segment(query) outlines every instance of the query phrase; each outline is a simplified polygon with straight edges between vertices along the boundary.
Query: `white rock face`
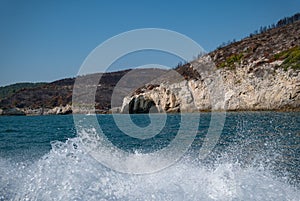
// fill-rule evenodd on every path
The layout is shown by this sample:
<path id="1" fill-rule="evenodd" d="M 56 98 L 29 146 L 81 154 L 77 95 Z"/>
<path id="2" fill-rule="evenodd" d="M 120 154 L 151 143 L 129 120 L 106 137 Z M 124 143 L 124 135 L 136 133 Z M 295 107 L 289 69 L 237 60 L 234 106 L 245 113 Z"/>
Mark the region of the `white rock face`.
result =
<path id="1" fill-rule="evenodd" d="M 211 73 L 202 73 L 199 79 L 195 80 L 186 80 L 171 84 L 161 83 L 161 85 L 151 90 L 135 95 L 125 97 L 121 108 L 121 112 L 126 112 L 130 102 L 133 98 L 143 97 L 154 101 L 159 112 L 189 112 L 204 111 L 208 110 L 217 111 L 229 110 L 233 111 L 244 110 L 300 110 L 300 75 L 299 71 L 290 70 L 286 71 L 280 68 L 275 70 L 273 63 L 256 67 L 253 69 L 250 67 L 237 68 L 234 70 L 214 69 Z"/>
<path id="2" fill-rule="evenodd" d="M 65 106 L 59 106 L 49 110 L 43 113 L 46 115 L 50 115 L 67 114 L 72 113 L 72 106 L 68 104 Z"/>

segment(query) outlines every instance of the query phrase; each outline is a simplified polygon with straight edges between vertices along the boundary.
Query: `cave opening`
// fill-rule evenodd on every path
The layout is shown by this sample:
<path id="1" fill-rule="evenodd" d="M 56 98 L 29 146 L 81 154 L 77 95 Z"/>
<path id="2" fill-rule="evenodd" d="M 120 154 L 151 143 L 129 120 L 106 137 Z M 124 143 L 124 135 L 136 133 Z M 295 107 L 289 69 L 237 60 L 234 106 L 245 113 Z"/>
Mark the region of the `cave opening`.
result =
<path id="1" fill-rule="evenodd" d="M 158 113 L 158 109 L 155 103 L 152 99 L 143 97 L 144 96 L 140 96 L 135 98 L 134 98 L 130 101 L 129 106 L 129 114 L 143 114 L 154 113 Z"/>

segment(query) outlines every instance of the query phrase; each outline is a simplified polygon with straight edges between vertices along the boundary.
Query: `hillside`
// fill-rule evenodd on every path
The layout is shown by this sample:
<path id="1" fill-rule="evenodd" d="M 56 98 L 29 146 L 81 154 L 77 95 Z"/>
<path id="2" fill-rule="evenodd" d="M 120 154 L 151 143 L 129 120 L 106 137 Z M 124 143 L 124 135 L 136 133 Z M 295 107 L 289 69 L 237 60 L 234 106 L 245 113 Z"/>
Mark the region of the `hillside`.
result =
<path id="1" fill-rule="evenodd" d="M 300 55 L 300 21 L 295 22 L 295 23 L 280 27 L 271 29 L 263 33 L 250 37 L 244 39 L 238 42 L 233 43 L 225 47 L 218 49 L 208 54 L 212 57 L 218 68 L 226 67 L 233 70 L 236 66 L 243 67 L 251 66 L 253 67 L 274 62 L 283 60 L 283 62 L 278 66 L 286 69 L 290 67 L 296 69 L 300 69 L 300 65 L 299 61 Z"/>
<path id="2" fill-rule="evenodd" d="M 3 115 L 37 115 L 60 114 L 67 114 L 72 113 L 72 95 L 75 78 L 68 78 L 49 83 L 45 83 L 41 85 L 37 84 L 36 87 L 23 88 L 10 95 L 9 93 L 4 99 L 0 100 L 0 113 Z M 95 108 L 97 113 L 107 113 L 111 108 L 111 97 L 116 84 L 131 70 L 126 70 L 122 71 L 100 74 L 93 74 L 77 77 L 77 81 L 80 82 L 79 86 L 83 96 L 86 94 L 92 86 L 95 86 L 95 80 L 98 80 L 101 75 L 101 77 L 96 87 L 97 89 L 95 97 Z M 156 73 L 157 77 L 166 70 L 156 69 L 147 69 L 135 72 L 138 74 L 131 74 L 130 80 L 123 84 L 129 87 L 140 80 L 149 81 L 148 75 L 151 70 L 151 74 Z M 121 106 L 123 98 L 130 92 L 136 88 L 131 87 L 133 88 L 126 93 L 127 89 L 122 91 L 120 96 L 114 100 Z M 77 113 L 84 113 L 89 111 L 85 109 L 81 111 L 77 111 Z M 81 104 L 84 104 L 86 100 L 82 100 Z M 11 88 L 14 86 L 9 86 L 6 88 Z"/>
<path id="3" fill-rule="evenodd" d="M 186 112 L 209 111 L 221 111 L 225 110 L 230 111 L 269 110 L 292 111 L 300 111 L 300 22 L 297 18 L 289 23 L 278 23 L 281 25 L 265 30 L 261 34 L 252 35 L 242 40 L 217 49 L 207 55 L 190 62 L 182 66 L 177 67 L 176 71 L 183 75 L 176 78 L 171 76 L 170 79 L 160 79 L 158 83 L 152 82 L 157 87 L 147 90 L 147 85 L 141 90 L 134 94 L 126 97 L 122 106 L 121 112 L 126 113 L 138 113 L 149 112 L 151 107 L 153 111 L 164 112 Z"/>
<path id="4" fill-rule="evenodd" d="M 35 88 L 43 85 L 47 83 L 16 83 L 11 85 L 0 87 L 0 100 L 8 97 L 22 89 L 26 89 Z"/>
<path id="5" fill-rule="evenodd" d="M 71 113 L 72 94 L 75 78 L 68 78 L 44 84 L 43 85 L 31 88 L 24 88 L 8 96 L 0 101 L 0 107 L 5 115 L 16 114 L 38 115 L 43 114 L 60 114 Z M 107 111 L 110 107 L 110 97 L 114 86 L 119 80 L 128 71 L 119 71 L 121 72 L 107 73 L 102 76 L 101 82 L 101 86 L 98 90 L 102 92 L 97 94 L 96 99 L 96 108 L 100 111 Z M 83 76 L 86 86 L 88 86 L 88 81 L 95 79 L 92 77 L 97 77 L 100 75 L 98 74 Z"/>
<path id="6" fill-rule="evenodd" d="M 222 108 L 214 108 L 213 104 L 225 105 L 225 109 L 234 111 L 243 110 L 299 110 L 300 106 L 300 26 L 299 15 L 294 15 L 297 17 L 285 18 L 268 29 L 262 29 L 261 33 L 250 36 L 242 40 L 217 49 L 202 57 L 180 66 L 175 69 L 181 76 L 161 70 L 140 71 L 130 75 L 130 70 L 108 73 L 104 73 L 97 87 L 94 107 L 97 113 L 107 113 L 112 107 L 123 112 L 148 112 L 153 105 L 160 112 L 176 112 L 185 111 L 190 112 L 199 111 L 222 110 Z M 72 94 L 75 78 L 68 78 L 50 83 L 41 83 L 33 84 L 29 83 L 12 85 L 0 88 L 0 115 L 28 115 L 82 113 L 89 112 L 83 108 L 72 112 Z M 78 77 L 82 82 L 80 86 L 83 94 L 93 85 L 92 81 L 98 78 L 99 74 Z M 119 96 L 113 99 L 116 103 L 112 106 L 111 98 L 114 89 L 120 81 L 125 83 L 126 87 L 121 88 Z M 221 100 L 213 100 L 215 95 L 210 93 L 214 90 L 218 90 L 225 99 L 221 102 Z M 149 73 L 157 76 L 153 82 L 148 78 Z M 134 109 L 133 102 L 139 102 L 140 106 Z M 221 85 L 215 82 L 216 78 L 222 79 Z M 144 83 L 137 87 L 132 83 Z M 81 104 L 84 104 L 84 99 Z"/>

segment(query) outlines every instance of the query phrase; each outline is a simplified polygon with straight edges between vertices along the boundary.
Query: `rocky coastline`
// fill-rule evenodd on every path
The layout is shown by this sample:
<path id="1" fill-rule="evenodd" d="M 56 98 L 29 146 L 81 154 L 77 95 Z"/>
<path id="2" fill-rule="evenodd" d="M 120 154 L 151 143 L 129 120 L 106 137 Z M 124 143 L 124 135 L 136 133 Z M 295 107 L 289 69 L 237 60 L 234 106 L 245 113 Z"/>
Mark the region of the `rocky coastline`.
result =
<path id="1" fill-rule="evenodd" d="M 124 89 L 117 98 L 119 103 L 111 106 L 112 96 L 114 89 L 122 78 L 131 71 L 127 70 L 108 73 L 104 73 L 97 85 L 92 85 L 91 80 L 97 80 L 100 74 L 93 74 L 77 78 L 83 80 L 80 86 L 83 94 L 89 93 L 89 87 L 96 87 L 95 105 L 78 108 L 72 106 L 72 96 L 75 78 L 68 78 L 30 88 L 25 88 L 15 91 L 15 87 L 9 94 L 0 97 L 0 115 L 52 115 L 77 114 L 86 114 L 95 113 L 99 114 L 116 113 L 137 113 L 160 112 L 173 113 L 186 112 L 221 111 L 300 111 L 300 20 L 290 24 L 271 29 L 264 32 L 227 45 L 185 64 L 168 71 L 160 70 L 155 73 L 164 75 L 143 85 L 138 88 Z M 148 80 L 148 74 L 144 72 L 135 75 L 134 79 Z M 130 79 L 126 84 L 134 83 L 136 80 Z M 85 105 L 84 101 L 79 104 Z"/>
<path id="2" fill-rule="evenodd" d="M 201 74 L 198 78 L 187 80 L 182 80 L 178 82 L 170 84 L 166 82 L 150 90 L 145 90 L 141 92 L 125 97 L 121 109 L 121 113 L 137 113 L 134 111 L 149 112 L 151 107 L 155 107 L 153 111 L 170 113 L 179 112 L 221 111 L 300 111 L 300 70 L 294 70 L 290 69 L 286 71 L 280 68 L 275 68 L 276 62 L 256 67 L 253 71 L 251 66 L 236 69 L 232 71 L 224 69 L 213 69 L 210 74 L 205 76 Z M 191 65 L 192 68 L 196 68 L 202 63 L 198 61 L 194 61 Z"/>

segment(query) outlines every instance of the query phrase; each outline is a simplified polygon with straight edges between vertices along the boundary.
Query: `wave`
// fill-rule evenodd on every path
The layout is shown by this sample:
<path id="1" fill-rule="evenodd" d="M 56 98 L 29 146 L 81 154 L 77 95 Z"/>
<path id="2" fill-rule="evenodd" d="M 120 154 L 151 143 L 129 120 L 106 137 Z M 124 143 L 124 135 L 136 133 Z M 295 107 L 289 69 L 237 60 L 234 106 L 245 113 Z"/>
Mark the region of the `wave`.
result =
<path id="1" fill-rule="evenodd" d="M 53 141 L 51 151 L 33 163 L 19 162 L 15 162 L 11 160 L 0 158 L 0 200 L 118 200 L 228 200 L 298 200 L 300 196 L 300 189 L 290 184 L 283 178 L 276 177 L 273 172 L 263 166 L 259 166 L 244 165 L 239 162 L 230 160 L 225 157 L 214 161 L 213 165 L 197 160 L 191 155 L 187 155 L 173 165 L 159 172 L 151 174 L 139 175 L 135 175 L 120 173 L 103 166 L 86 152 L 79 138 L 72 138 L 65 142 Z"/>

